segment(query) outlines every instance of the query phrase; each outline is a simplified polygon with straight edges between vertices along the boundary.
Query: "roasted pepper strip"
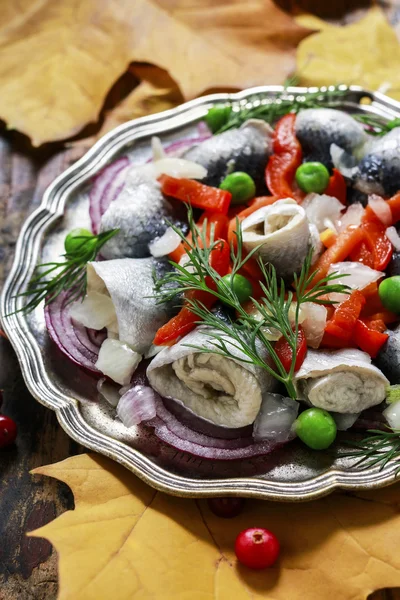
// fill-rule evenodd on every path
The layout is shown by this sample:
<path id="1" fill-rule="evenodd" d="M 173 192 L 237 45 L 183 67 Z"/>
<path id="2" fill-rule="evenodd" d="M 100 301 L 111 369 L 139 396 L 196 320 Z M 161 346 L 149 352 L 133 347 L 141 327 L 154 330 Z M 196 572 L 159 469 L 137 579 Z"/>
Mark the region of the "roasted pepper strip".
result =
<path id="1" fill-rule="evenodd" d="M 340 347 L 347 347 L 351 341 L 354 327 L 364 305 L 366 301 L 361 291 L 355 290 L 348 299 L 338 305 L 336 308 L 332 318 L 327 323 L 325 329 L 325 334 L 322 343 L 325 346 Z"/>
<path id="2" fill-rule="evenodd" d="M 282 364 L 286 372 L 289 372 L 292 364 L 293 351 L 288 342 L 283 336 L 276 343 L 274 349 Z M 306 356 L 307 350 L 307 344 L 303 328 L 299 324 L 296 349 L 295 372 L 299 370 Z"/>
<path id="3" fill-rule="evenodd" d="M 266 169 L 266 182 L 271 194 L 277 196 L 278 198 L 293 197 L 294 192 L 293 187 L 293 182 L 296 170 L 300 165 L 302 161 L 302 151 L 301 146 L 295 134 L 295 126 L 296 114 L 287 114 L 278 121 L 275 128 L 273 140 L 273 150 L 274 154 L 270 157 Z"/>
<path id="4" fill-rule="evenodd" d="M 161 175 L 158 180 L 161 184 L 162 192 L 166 195 L 188 203 L 192 206 L 198 208 L 211 212 L 227 214 L 231 199 L 231 193 L 221 189 L 205 185 L 194 180 L 182 178 L 179 179 L 165 175 Z"/>
<path id="5" fill-rule="evenodd" d="M 324 192 L 324 194 L 337 198 L 342 204 L 346 205 L 347 186 L 344 178 L 342 174 L 335 168 L 333 168 L 332 175 L 330 178 L 329 183 L 327 187 Z"/>
<path id="6" fill-rule="evenodd" d="M 368 323 L 358 319 L 355 324 L 353 332 L 353 339 L 355 344 L 362 350 L 368 353 L 372 359 L 376 357 L 379 351 L 388 338 L 388 334 L 379 331 L 372 327 L 372 323 Z"/>
<path id="7" fill-rule="evenodd" d="M 182 337 L 194 329 L 200 317 L 191 312 L 189 304 L 183 306 L 180 312 L 157 331 L 153 343 L 160 346 L 163 345 L 169 346 L 174 344 Z M 210 265 L 220 276 L 224 276 L 229 272 L 230 264 L 230 251 L 229 246 L 226 241 L 221 240 L 212 251 L 210 255 Z M 216 297 L 208 292 L 194 290 L 188 292 L 186 296 L 187 301 L 196 300 L 210 309 L 216 301 Z M 215 291 L 215 283 L 207 276 L 205 280 L 207 285 L 210 289 Z"/>
<path id="8" fill-rule="evenodd" d="M 338 235 L 334 243 L 323 253 L 314 266 L 314 268 L 317 272 L 309 286 L 312 286 L 326 276 L 332 264 L 343 261 L 349 256 L 353 249 L 359 245 L 364 240 L 364 235 L 361 229 L 362 228 L 350 226 Z"/>

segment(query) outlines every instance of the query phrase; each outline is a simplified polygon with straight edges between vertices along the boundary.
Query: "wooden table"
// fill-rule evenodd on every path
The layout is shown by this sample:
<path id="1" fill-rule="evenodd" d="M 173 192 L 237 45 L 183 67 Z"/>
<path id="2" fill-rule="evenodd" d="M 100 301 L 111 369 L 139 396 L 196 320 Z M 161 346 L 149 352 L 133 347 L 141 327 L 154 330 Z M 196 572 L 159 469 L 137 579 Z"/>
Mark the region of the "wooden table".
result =
<path id="1" fill-rule="evenodd" d="M 4 388 L 2 411 L 16 421 L 19 429 L 18 440 L 13 448 L 0 450 L 0 600 L 53 600 L 57 595 L 57 554 L 47 541 L 24 536 L 26 532 L 40 527 L 74 506 L 72 494 L 67 486 L 50 478 L 31 476 L 28 471 L 38 466 L 59 461 L 85 450 L 70 439 L 59 426 L 53 413 L 43 407 L 32 398 L 25 387 L 15 356 L 9 343 L 0 336 L 0 389 Z M 16 237 L 25 218 L 40 202 L 43 191 L 52 180 L 82 154 L 82 148 L 65 150 L 61 146 L 53 145 L 34 151 L 22 137 L 14 134 L 0 135 L 0 286 L 11 265 Z M 379 591 L 370 596 L 370 600 L 400 600 L 400 590 Z M 288 6 L 293 3 L 289 1 L 280 3 Z"/>

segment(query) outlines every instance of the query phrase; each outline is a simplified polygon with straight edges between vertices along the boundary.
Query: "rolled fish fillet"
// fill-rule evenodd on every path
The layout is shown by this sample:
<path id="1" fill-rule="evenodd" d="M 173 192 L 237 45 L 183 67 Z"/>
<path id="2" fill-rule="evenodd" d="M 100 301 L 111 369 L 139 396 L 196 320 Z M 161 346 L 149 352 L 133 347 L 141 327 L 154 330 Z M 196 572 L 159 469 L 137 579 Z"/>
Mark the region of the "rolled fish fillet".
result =
<path id="1" fill-rule="evenodd" d="M 356 349 L 350 349 L 330 351 L 308 349 L 306 358 L 295 377 L 295 383 L 299 398 L 307 400 L 314 406 L 339 413 L 358 413 L 383 401 L 386 395 L 386 388 L 389 384 L 388 380 L 378 368 L 371 364 L 371 359 L 368 354 Z"/>
<path id="2" fill-rule="evenodd" d="M 275 380 L 265 371 L 243 361 L 246 357 L 241 351 L 234 348 L 226 336 L 225 341 L 233 355 L 238 358 L 232 359 L 211 353 L 205 353 L 188 345 L 213 349 L 211 329 L 202 326 L 197 328 L 172 347 L 166 348 L 154 357 L 147 370 L 147 376 L 151 386 L 163 397 L 171 398 L 180 402 L 198 416 L 217 425 L 233 428 L 239 428 L 252 424 L 255 420 L 261 406 L 262 394 L 274 388 Z"/>
<path id="3" fill-rule="evenodd" d="M 124 187 L 115 201 L 111 202 L 101 219 L 100 232 L 118 228 L 119 232 L 103 246 L 101 253 L 107 259 L 128 258 L 144 258 L 150 256 L 149 245 L 154 239 L 163 235 L 168 227 L 168 222 L 180 223 L 177 219 L 177 211 L 161 192 L 160 186 L 156 179 L 144 171 L 133 169 L 127 177 Z"/>
<path id="4" fill-rule="evenodd" d="M 145 353 L 150 347 L 157 329 L 167 322 L 173 313 L 173 308 L 166 304 L 157 304 L 154 295 L 153 272 L 160 274 L 169 267 L 162 261 L 151 258 L 144 259 L 119 259 L 89 263 L 87 269 L 88 278 L 87 295 L 82 303 L 75 303 L 71 308 L 71 317 L 87 327 L 98 329 L 107 326 L 109 337 L 117 337 L 122 342 L 128 344 L 131 348 L 140 354 Z M 93 297 L 98 307 L 100 297 L 104 299 L 105 317 L 104 321 L 100 322 L 100 314 L 92 315 Z M 110 298 L 114 311 L 112 315 L 109 311 Z"/>
<path id="5" fill-rule="evenodd" d="M 265 191 L 265 182 L 264 173 L 268 158 L 272 152 L 272 137 L 273 131 L 269 125 L 260 120 L 250 119 L 239 128 L 226 131 L 216 135 L 190 148 L 183 154 L 184 158 L 199 164 L 207 169 L 207 176 L 202 179 L 202 183 L 218 187 L 224 178 L 233 171 L 243 171 L 249 174 L 255 182 L 258 193 Z"/>
<path id="6" fill-rule="evenodd" d="M 294 272 L 298 272 L 301 268 L 307 253 L 310 242 L 310 230 L 305 211 L 296 201 L 290 198 L 286 198 L 278 201 L 271 205 L 259 209 L 242 221 L 241 228 L 244 248 L 249 252 L 262 243 L 259 253 L 264 262 L 273 264 L 279 277 L 291 277 Z"/>

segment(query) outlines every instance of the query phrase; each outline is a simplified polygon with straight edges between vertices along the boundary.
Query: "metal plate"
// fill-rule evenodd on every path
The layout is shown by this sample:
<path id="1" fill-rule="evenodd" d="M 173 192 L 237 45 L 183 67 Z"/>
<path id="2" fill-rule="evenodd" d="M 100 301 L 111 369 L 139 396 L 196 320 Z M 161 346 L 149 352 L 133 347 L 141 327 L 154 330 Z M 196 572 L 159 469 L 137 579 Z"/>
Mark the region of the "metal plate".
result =
<path id="1" fill-rule="evenodd" d="M 65 232 L 76 226 L 89 227 L 88 192 L 93 176 L 106 165 L 122 155 L 129 155 L 135 162 L 145 162 L 150 156 L 150 137 L 157 134 L 165 144 L 196 132 L 197 125 L 212 105 L 229 101 L 244 103 L 256 95 L 258 100 L 273 98 L 284 90 L 280 85 L 250 89 L 236 94 L 215 94 L 192 101 L 172 110 L 126 123 L 107 134 L 87 154 L 55 180 L 45 193 L 40 207 L 27 219 L 18 238 L 14 263 L 1 295 L 1 310 L 3 326 L 16 352 L 28 389 L 38 401 L 56 412 L 60 424 L 71 437 L 91 450 L 101 453 L 119 462 L 153 487 L 171 494 L 190 497 L 229 495 L 249 496 L 272 500 L 296 501 L 312 499 L 329 493 L 337 488 L 364 489 L 384 486 L 394 482 L 396 465 L 387 465 L 381 472 L 374 468 L 360 472 L 348 459 L 341 459 L 336 455 L 342 444 L 338 442 L 333 453 L 310 451 L 296 441 L 267 457 L 232 463 L 200 460 L 184 454 L 159 443 L 154 436 L 139 428 L 128 430 L 115 420 L 111 409 L 98 401 L 95 380 L 67 360 L 49 340 L 44 323 L 43 306 L 27 317 L 20 313 L 13 314 L 23 303 L 14 297 L 26 288 L 40 254 L 42 259 L 55 259 L 62 251 Z M 374 113 L 389 119 L 400 116 L 400 104 L 379 93 L 373 93 L 352 85 L 335 106 L 348 111 Z M 301 94 L 317 88 L 287 88 L 289 94 Z"/>

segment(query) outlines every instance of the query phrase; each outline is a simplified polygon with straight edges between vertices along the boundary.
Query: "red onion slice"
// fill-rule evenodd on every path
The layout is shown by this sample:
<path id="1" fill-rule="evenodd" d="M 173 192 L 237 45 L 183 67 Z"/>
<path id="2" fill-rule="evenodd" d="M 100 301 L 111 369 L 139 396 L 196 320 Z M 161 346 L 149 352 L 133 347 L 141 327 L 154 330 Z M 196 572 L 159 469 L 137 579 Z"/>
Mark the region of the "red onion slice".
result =
<path id="1" fill-rule="evenodd" d="M 152 388 L 148 386 L 136 385 L 123 394 L 118 403 L 117 410 L 117 414 L 118 416 L 125 426 L 129 428 L 135 425 L 139 425 L 143 421 L 148 421 L 152 419 L 156 416 L 156 406 L 155 402 L 156 398 L 156 394 Z"/>
<path id="2" fill-rule="evenodd" d="M 281 443 L 265 442 L 254 443 L 252 438 L 240 438 L 233 440 L 225 440 L 204 435 L 196 432 L 188 428 L 177 420 L 165 407 L 161 399 L 156 397 L 156 406 L 157 416 L 145 424 L 153 428 L 156 435 L 159 439 L 179 450 L 204 459 L 221 460 L 239 460 L 268 454 L 284 444 Z"/>
<path id="3" fill-rule="evenodd" d="M 45 320 L 48 331 L 51 337 L 56 344 L 65 355 L 78 365 L 96 373 L 100 372 L 94 367 L 97 360 L 100 347 L 106 337 L 106 332 L 89 330 L 83 326 L 73 322 L 69 315 L 68 293 L 63 292 L 56 299 L 45 308 Z"/>

